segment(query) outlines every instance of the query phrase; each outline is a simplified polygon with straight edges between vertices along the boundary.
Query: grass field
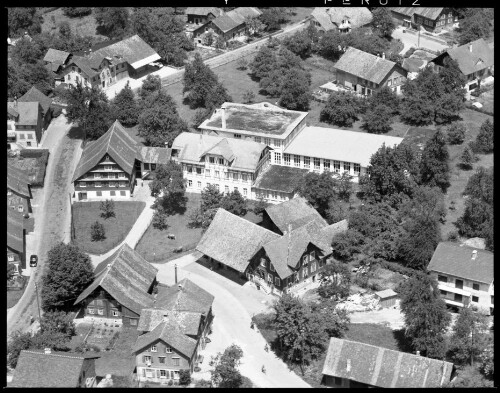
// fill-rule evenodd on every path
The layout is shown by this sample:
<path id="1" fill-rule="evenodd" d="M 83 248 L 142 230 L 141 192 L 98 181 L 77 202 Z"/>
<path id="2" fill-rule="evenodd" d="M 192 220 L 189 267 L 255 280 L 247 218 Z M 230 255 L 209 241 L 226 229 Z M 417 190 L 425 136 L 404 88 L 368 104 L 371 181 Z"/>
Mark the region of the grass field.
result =
<path id="1" fill-rule="evenodd" d="M 72 241 L 76 244 L 84 251 L 91 254 L 102 254 L 112 249 L 125 239 L 130 230 L 145 207 L 145 202 L 129 201 L 115 201 L 115 216 L 108 219 L 101 218 L 100 213 L 100 201 L 94 202 L 75 202 L 73 205 L 73 220 L 75 231 L 75 237 Z M 97 220 L 103 224 L 106 238 L 102 241 L 95 242 L 91 241 L 91 233 L 90 226 Z"/>
<path id="2" fill-rule="evenodd" d="M 7 309 L 12 307 L 16 305 L 19 300 L 22 296 L 26 288 L 26 284 L 22 290 L 8 290 L 7 293 Z"/>
<path id="3" fill-rule="evenodd" d="M 60 23 L 64 21 L 68 22 L 71 28 L 71 33 L 82 36 L 91 36 L 103 39 L 108 39 L 105 36 L 98 34 L 96 30 L 97 26 L 95 19 L 92 13 L 89 15 L 79 18 L 70 18 L 64 15 L 61 7 L 59 9 L 49 12 L 43 15 L 42 31 L 52 32 L 57 29 Z M 52 18 L 54 16 L 55 25 Z"/>

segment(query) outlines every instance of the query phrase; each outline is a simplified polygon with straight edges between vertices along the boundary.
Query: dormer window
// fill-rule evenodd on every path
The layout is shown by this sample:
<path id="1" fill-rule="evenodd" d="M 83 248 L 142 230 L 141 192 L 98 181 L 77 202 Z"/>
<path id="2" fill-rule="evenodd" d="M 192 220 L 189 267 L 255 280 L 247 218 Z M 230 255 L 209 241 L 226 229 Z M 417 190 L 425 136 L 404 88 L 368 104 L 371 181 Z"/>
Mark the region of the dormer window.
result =
<path id="1" fill-rule="evenodd" d="M 218 160 L 220 165 L 224 165 L 224 159 L 223 158 L 219 158 Z"/>
<path id="2" fill-rule="evenodd" d="M 215 164 L 215 157 L 209 157 L 209 163 L 214 164 Z"/>

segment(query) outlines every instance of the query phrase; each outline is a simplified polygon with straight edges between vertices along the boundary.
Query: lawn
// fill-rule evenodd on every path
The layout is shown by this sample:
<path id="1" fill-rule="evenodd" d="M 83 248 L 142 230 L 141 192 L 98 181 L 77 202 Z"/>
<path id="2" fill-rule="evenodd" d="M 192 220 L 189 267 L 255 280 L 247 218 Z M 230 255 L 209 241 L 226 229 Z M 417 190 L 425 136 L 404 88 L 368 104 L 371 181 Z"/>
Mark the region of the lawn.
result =
<path id="1" fill-rule="evenodd" d="M 52 32 L 57 29 L 60 23 L 64 21 L 68 22 L 71 28 L 71 33 L 82 36 L 92 36 L 104 40 L 108 38 L 97 33 L 97 25 L 93 13 L 80 18 L 70 18 L 63 14 L 62 8 L 58 8 L 58 9 L 47 13 L 43 15 L 42 31 Z"/>
<path id="2" fill-rule="evenodd" d="M 345 339 L 381 347 L 397 351 L 411 351 L 408 347 L 403 334 L 399 331 L 395 331 L 388 327 L 378 324 L 350 324 Z"/>
<path id="3" fill-rule="evenodd" d="M 311 15 L 311 14 L 314 9 L 314 7 L 293 7 L 292 11 L 292 15 L 290 15 L 287 24 L 293 24 L 303 20 Z"/>
<path id="4" fill-rule="evenodd" d="M 16 305 L 19 300 L 22 296 L 25 290 L 26 286 L 26 284 L 23 289 L 19 290 L 7 290 L 7 309 L 8 309 Z"/>
<path id="5" fill-rule="evenodd" d="M 112 249 L 123 241 L 145 207 L 145 202 L 131 201 L 115 201 L 115 216 L 108 219 L 101 218 L 100 213 L 100 201 L 94 202 L 75 202 L 72 206 L 72 217 L 74 229 L 74 234 L 73 243 L 77 244 L 83 251 L 92 254 L 103 254 Z M 97 220 L 103 224 L 106 238 L 102 241 L 93 242 L 91 239 L 90 226 Z"/>

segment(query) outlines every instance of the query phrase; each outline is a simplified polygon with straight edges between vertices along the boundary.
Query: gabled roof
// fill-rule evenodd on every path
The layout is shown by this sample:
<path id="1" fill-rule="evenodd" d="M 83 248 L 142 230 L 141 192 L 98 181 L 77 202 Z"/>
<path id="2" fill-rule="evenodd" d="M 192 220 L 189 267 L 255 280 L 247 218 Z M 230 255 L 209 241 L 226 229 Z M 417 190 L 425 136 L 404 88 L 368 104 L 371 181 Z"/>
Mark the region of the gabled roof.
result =
<path id="1" fill-rule="evenodd" d="M 199 163 L 201 158 L 208 153 L 216 155 L 222 155 L 227 159 L 231 157 L 232 161 L 230 167 L 232 169 L 237 169 L 245 171 L 255 171 L 259 162 L 262 152 L 267 148 L 264 144 L 251 141 L 232 138 L 224 138 L 216 136 L 191 133 L 189 132 L 184 132 L 176 137 L 172 145 L 172 149 L 180 150 L 179 161 L 186 163 Z"/>
<path id="2" fill-rule="evenodd" d="M 88 58 L 83 56 L 74 55 L 70 61 L 65 69 L 67 69 L 73 64 L 74 64 L 82 70 L 89 78 L 94 77 L 94 76 L 99 74 L 99 73 L 98 69 L 94 69 Z"/>
<path id="3" fill-rule="evenodd" d="M 391 71 L 396 65 L 396 63 L 360 50 L 350 46 L 335 65 L 336 69 L 378 84 L 382 82 L 383 80 Z"/>
<path id="4" fill-rule="evenodd" d="M 470 247 L 464 246 L 449 242 L 441 242 L 438 245 L 427 268 L 427 270 L 451 275 L 469 280 L 482 282 L 490 285 L 494 279 L 494 254 L 488 251 L 477 249 Z M 475 260 L 472 259 L 472 253 L 475 249 L 478 252 Z"/>
<path id="5" fill-rule="evenodd" d="M 28 174 L 23 170 L 17 167 L 9 162 L 7 162 L 7 187 L 14 192 L 28 198 L 32 197 L 29 187 L 31 183 L 29 179 Z"/>
<path id="6" fill-rule="evenodd" d="M 44 94 L 33 85 L 25 94 L 18 99 L 19 102 L 38 102 L 42 108 L 45 115 L 47 113 L 53 100 Z"/>
<path id="7" fill-rule="evenodd" d="M 494 50 L 485 42 L 483 38 L 481 38 L 467 44 L 454 48 L 448 49 L 446 53 L 454 60 L 458 63 L 458 66 L 464 75 L 468 75 L 472 73 L 489 67 L 494 64 Z"/>
<path id="8" fill-rule="evenodd" d="M 279 237 L 278 235 L 266 229 L 228 212 L 220 207 L 215 215 L 211 224 L 202 237 L 196 248 L 200 252 L 240 272 L 244 272 L 250 260 L 255 254 L 260 247 L 270 241 Z"/>
<path id="9" fill-rule="evenodd" d="M 38 116 L 41 109 L 41 105 L 37 102 L 17 102 L 17 104 L 14 102 L 7 102 L 7 108 L 11 108 L 20 115 L 17 121 L 18 124 L 23 125 L 32 125 L 36 126 L 38 123 Z"/>
<path id="10" fill-rule="evenodd" d="M 199 15 L 206 16 L 210 13 L 217 17 L 218 16 L 224 14 L 224 12 L 222 9 L 215 7 L 187 7 L 185 11 L 186 16 L 187 15 Z"/>
<path id="11" fill-rule="evenodd" d="M 432 20 L 436 20 L 443 11 L 443 7 L 387 7 L 392 11 L 401 14 L 405 15 L 410 18 L 415 14 L 419 15 Z"/>
<path id="12" fill-rule="evenodd" d="M 17 118 L 19 116 L 19 112 L 15 109 L 13 105 L 7 105 L 7 112 L 12 116 Z"/>
<path id="13" fill-rule="evenodd" d="M 344 219 L 336 223 L 326 226 L 321 229 L 320 234 L 323 238 L 323 241 L 329 243 L 327 244 L 332 244 L 333 237 L 339 233 L 346 231 L 348 228 L 348 221 Z"/>
<path id="14" fill-rule="evenodd" d="M 55 388 L 74 387 L 79 387 L 82 368 L 86 359 L 94 359 L 99 357 L 99 355 L 90 355 L 92 352 L 83 355 L 78 353 L 66 352 L 56 352 L 52 350 L 50 354 L 46 354 L 42 351 L 28 350 L 22 350 L 20 353 L 16 368 L 15 368 L 12 382 L 8 387 L 41 388 L 46 387 Z"/>
<path id="15" fill-rule="evenodd" d="M 393 290 L 389 288 L 381 291 L 375 292 L 375 295 L 382 299 L 384 299 L 392 297 L 397 296 L 397 293 Z"/>
<path id="16" fill-rule="evenodd" d="M 185 334 L 181 325 L 173 318 L 169 318 L 159 324 L 151 331 L 138 337 L 133 349 L 133 353 L 136 354 L 148 346 L 160 340 L 164 342 L 180 353 L 190 358 L 192 357 L 197 345 L 197 341 Z"/>
<path id="17" fill-rule="evenodd" d="M 238 7 L 233 10 L 228 12 L 227 15 L 228 15 L 234 19 L 238 20 L 237 14 L 239 16 L 241 20 L 245 21 L 246 18 L 254 18 L 260 16 L 262 13 L 258 8 L 254 7 Z"/>
<path id="18" fill-rule="evenodd" d="M 137 146 L 137 158 L 141 161 L 146 163 L 165 164 L 170 160 L 171 156 L 171 149 L 169 148 L 154 147 L 144 146 Z"/>
<path id="19" fill-rule="evenodd" d="M 74 304 L 78 304 L 88 296 L 96 289 L 100 287 L 110 294 L 116 301 L 140 315 L 142 309 L 151 307 L 153 303 L 153 296 L 147 293 L 156 277 L 157 269 L 140 256 L 139 254 L 124 243 L 117 251 L 97 266 L 95 270 L 95 279 L 92 284 L 83 291 L 77 299 Z"/>
<path id="20" fill-rule="evenodd" d="M 367 344 L 331 337 L 322 374 L 347 379 L 378 387 L 389 388 L 416 388 L 441 387 L 450 381 L 453 364 L 448 362 L 429 358 L 408 353 L 401 352 Z"/>
<path id="21" fill-rule="evenodd" d="M 333 29 L 335 25 L 339 26 L 344 19 L 349 19 L 352 28 L 360 27 L 370 23 L 373 18 L 372 13 L 365 7 L 316 7 L 310 15 L 315 18 L 326 31 Z"/>
<path id="22" fill-rule="evenodd" d="M 300 181 L 304 175 L 309 170 L 290 166 L 269 165 L 259 176 L 252 188 L 267 190 L 289 193 L 293 192 L 296 182 Z"/>
<path id="23" fill-rule="evenodd" d="M 187 278 L 182 280 L 176 285 L 167 288 L 163 287 L 159 287 L 159 291 L 155 303 L 156 307 L 166 310 L 181 312 L 194 312 L 207 315 L 213 303 L 214 296 L 200 287 Z"/>
<path id="24" fill-rule="evenodd" d="M 137 154 L 137 143 L 125 130 L 117 119 L 106 133 L 96 141 L 85 147 L 77 167 L 72 181 L 76 180 L 93 168 L 101 161 L 106 153 L 120 166 L 120 168 L 130 175 L 134 169 L 134 165 Z"/>
<path id="25" fill-rule="evenodd" d="M 43 61 L 60 65 L 64 64 L 70 55 L 70 53 L 65 51 L 57 50 L 58 49 L 49 48 L 46 54 L 43 59 Z"/>
<path id="26" fill-rule="evenodd" d="M 219 16 L 211 21 L 214 25 L 218 27 L 224 33 L 233 29 L 239 26 L 245 22 L 243 21 L 239 18 L 235 20 L 226 14 Z"/>
<path id="27" fill-rule="evenodd" d="M 22 214 L 8 207 L 7 208 L 7 246 L 12 249 L 20 253 L 24 252 L 24 218 Z"/>
<path id="28" fill-rule="evenodd" d="M 290 228 L 292 230 L 314 220 L 323 227 L 327 226 L 326 222 L 316 210 L 311 206 L 309 204 L 305 198 L 301 197 L 297 197 L 279 204 L 271 206 L 265 209 L 266 212 L 275 225 L 279 228 L 282 233 L 289 232 Z"/>

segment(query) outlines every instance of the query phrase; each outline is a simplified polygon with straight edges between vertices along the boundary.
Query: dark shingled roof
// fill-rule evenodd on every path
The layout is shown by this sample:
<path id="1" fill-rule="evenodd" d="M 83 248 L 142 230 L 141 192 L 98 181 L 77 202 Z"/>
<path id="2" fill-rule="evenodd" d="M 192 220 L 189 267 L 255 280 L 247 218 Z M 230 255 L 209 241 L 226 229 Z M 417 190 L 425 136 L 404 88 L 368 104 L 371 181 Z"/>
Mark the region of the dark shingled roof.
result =
<path id="1" fill-rule="evenodd" d="M 48 387 L 52 388 L 79 387 L 79 380 L 85 360 L 98 358 L 100 356 L 89 353 L 83 355 L 79 353 L 65 352 L 57 352 L 53 351 L 49 354 L 45 354 L 44 351 L 22 350 L 20 353 L 16 368 L 15 368 L 12 382 L 9 387 L 39 388 Z"/>
<path id="2" fill-rule="evenodd" d="M 229 31 L 238 26 L 239 26 L 245 22 L 240 20 L 241 19 L 235 20 L 226 14 L 218 17 L 212 20 L 212 23 L 225 33 L 225 32 Z"/>
<path id="3" fill-rule="evenodd" d="M 182 312 L 170 311 L 158 308 L 154 308 L 150 309 L 143 309 L 138 323 L 137 330 L 141 332 L 148 332 L 152 331 L 161 323 L 166 321 L 172 317 L 179 325 L 184 333 L 184 334 L 196 336 L 198 334 L 199 328 L 201 322 L 202 314 L 195 312 Z"/>
<path id="4" fill-rule="evenodd" d="M 186 16 L 187 15 L 199 15 L 208 16 L 209 13 L 211 13 L 216 17 L 225 13 L 222 9 L 215 7 L 187 7 L 185 11 Z"/>
<path id="5" fill-rule="evenodd" d="M 45 115 L 47 113 L 53 100 L 44 94 L 33 85 L 25 94 L 18 99 L 19 102 L 38 102 L 42 108 Z"/>
<path id="6" fill-rule="evenodd" d="M 214 298 L 215 297 L 188 279 L 183 279 L 178 284 L 168 288 L 160 287 L 156 300 L 156 306 L 165 310 L 177 311 L 196 312 L 207 315 L 212 305 Z"/>
<path id="7" fill-rule="evenodd" d="M 472 261 L 472 252 L 475 248 L 460 245 L 448 242 L 440 242 L 437 247 L 427 268 L 428 271 L 433 271 L 452 275 L 470 280 L 491 284 L 494 279 L 494 254 L 488 251 L 476 249 L 477 253 L 476 259 Z"/>
<path id="8" fill-rule="evenodd" d="M 125 130 L 117 119 L 106 133 L 93 143 L 85 147 L 73 177 L 73 182 L 84 175 L 99 163 L 106 153 L 120 166 L 120 168 L 130 175 L 134 169 L 134 163 L 137 156 L 137 143 Z"/>
<path id="9" fill-rule="evenodd" d="M 18 252 L 24 252 L 24 219 L 22 214 L 8 207 L 7 208 L 7 246 Z"/>
<path id="10" fill-rule="evenodd" d="M 402 352 L 391 350 L 376 346 L 332 337 L 328 349 L 322 374 L 330 376 L 344 378 L 378 387 L 389 388 L 416 388 L 441 387 L 450 381 L 453 364 L 448 362 Z"/>
<path id="11" fill-rule="evenodd" d="M 314 220 L 318 222 L 322 227 L 326 227 L 327 223 L 315 209 L 311 206 L 309 204 L 305 198 L 297 197 L 282 203 L 268 207 L 265 210 L 275 225 L 279 228 L 282 233 L 288 232 L 290 226 L 292 230 Z"/>
<path id="12" fill-rule="evenodd" d="M 41 105 L 37 102 L 17 102 L 17 106 L 14 102 L 7 102 L 7 108 L 12 108 L 19 114 L 19 118 L 17 123 L 21 125 L 27 125 L 36 126 L 38 123 L 38 115 L 41 110 Z"/>
<path id="13" fill-rule="evenodd" d="M 349 47 L 335 65 L 336 69 L 356 76 L 378 84 L 383 80 L 396 65 L 396 63 L 357 49 L 353 47 Z"/>
<path id="14" fill-rule="evenodd" d="M 31 192 L 29 187 L 31 183 L 28 175 L 25 171 L 8 162 L 7 165 L 7 187 L 13 191 L 27 198 L 32 198 Z"/>
<path id="15" fill-rule="evenodd" d="M 101 287 L 113 297 L 118 302 L 136 313 L 140 315 L 142 309 L 152 307 L 153 301 L 153 296 L 147 293 L 156 276 L 158 270 L 154 267 L 126 244 L 125 242 L 117 251 L 97 266 L 95 270 L 95 279 L 93 283 L 82 292 L 75 302 L 75 305 L 79 303 L 92 293 L 96 288 Z"/>
<path id="16" fill-rule="evenodd" d="M 293 192 L 296 182 L 302 179 L 303 175 L 308 172 L 308 170 L 289 166 L 274 165 L 270 165 L 260 174 L 253 187 L 259 189 L 261 189 L 289 193 Z"/>
<path id="17" fill-rule="evenodd" d="M 142 146 L 137 146 L 137 158 L 141 161 L 147 163 L 164 164 L 168 163 L 171 157 L 171 149 L 169 148 L 156 147 Z"/>
<path id="18" fill-rule="evenodd" d="M 43 57 L 43 61 L 60 65 L 64 64 L 70 54 L 71 53 L 51 48 L 49 48 L 44 58 Z"/>
<path id="19" fill-rule="evenodd" d="M 476 72 L 494 65 L 494 50 L 485 42 L 483 38 L 481 38 L 466 44 L 455 48 L 451 48 L 447 50 L 448 55 L 457 62 L 460 69 L 464 75 L 468 75 L 474 72 Z M 472 47 L 472 51 L 470 50 L 470 46 Z"/>
<path id="20" fill-rule="evenodd" d="M 254 7 L 238 7 L 233 10 L 228 12 L 227 15 L 237 21 L 240 19 L 240 20 L 245 21 L 245 18 L 254 18 L 260 16 L 262 13 L 258 8 Z"/>
<path id="21" fill-rule="evenodd" d="M 335 25 L 339 26 L 342 22 L 342 20 L 347 19 L 349 20 L 352 28 L 361 27 L 371 22 L 373 18 L 372 13 L 365 7 L 316 7 L 310 15 L 317 20 L 326 31 L 330 30 L 335 27 Z"/>
<path id="22" fill-rule="evenodd" d="M 408 16 L 409 17 L 413 16 L 413 14 L 416 14 L 432 20 L 436 20 L 442 12 L 444 8 L 436 7 L 388 7 L 391 11 Z"/>
<path id="23" fill-rule="evenodd" d="M 196 248 L 200 252 L 240 272 L 244 272 L 250 260 L 255 254 L 260 247 L 270 241 L 280 236 L 249 221 L 228 212 L 220 207 L 215 215 L 211 224 L 202 237 Z"/>

